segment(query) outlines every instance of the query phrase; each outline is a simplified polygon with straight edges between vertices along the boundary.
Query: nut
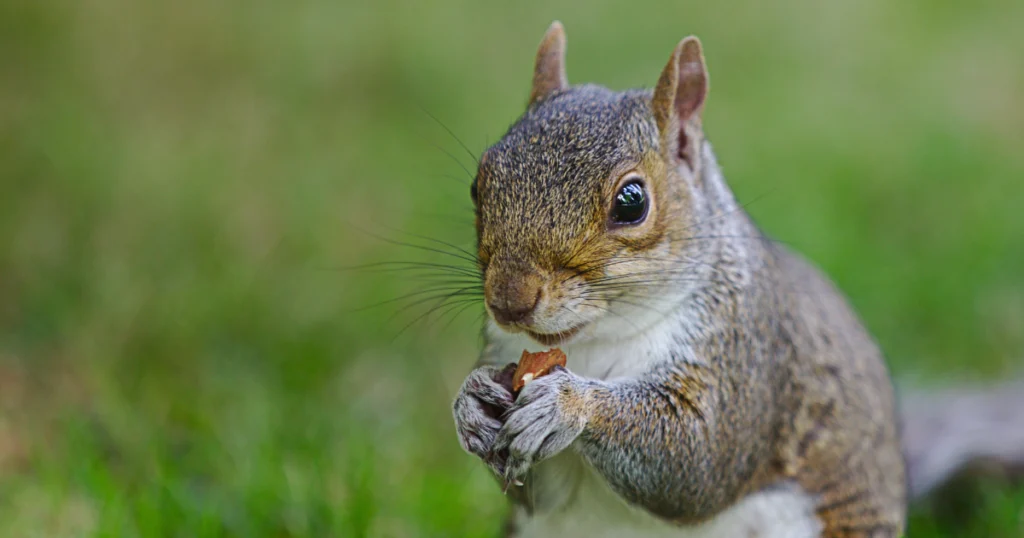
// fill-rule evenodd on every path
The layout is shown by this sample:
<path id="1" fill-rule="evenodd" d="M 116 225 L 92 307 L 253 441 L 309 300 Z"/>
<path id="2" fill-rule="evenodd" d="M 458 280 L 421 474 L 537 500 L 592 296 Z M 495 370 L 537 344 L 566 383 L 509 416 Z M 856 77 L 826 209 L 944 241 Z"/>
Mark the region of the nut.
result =
<path id="1" fill-rule="evenodd" d="M 514 393 L 518 393 L 526 384 L 542 376 L 547 374 L 556 366 L 560 366 L 565 367 L 567 360 L 566 354 L 558 348 L 554 348 L 547 351 L 534 353 L 530 353 L 524 350 L 514 374 L 512 387 Z"/>

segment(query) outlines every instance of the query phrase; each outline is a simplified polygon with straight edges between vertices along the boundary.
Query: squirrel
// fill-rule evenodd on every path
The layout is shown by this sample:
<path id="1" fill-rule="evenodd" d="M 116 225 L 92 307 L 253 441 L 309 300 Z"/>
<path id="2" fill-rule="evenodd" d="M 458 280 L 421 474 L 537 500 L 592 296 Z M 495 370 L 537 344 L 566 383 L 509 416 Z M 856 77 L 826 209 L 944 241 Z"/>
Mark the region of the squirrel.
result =
<path id="1" fill-rule="evenodd" d="M 452 406 L 461 447 L 484 460 L 505 483 L 514 502 L 509 537 L 896 537 L 905 533 L 907 501 L 935 485 L 966 460 L 991 453 L 1024 460 L 1024 420 L 1006 412 L 984 431 L 999 431 L 1008 425 L 1023 433 L 1003 448 L 960 442 L 956 462 L 930 460 L 934 432 L 945 431 L 940 416 L 907 438 L 884 356 L 843 295 L 820 270 L 762 233 L 731 192 L 702 129 L 701 115 L 708 92 L 708 73 L 699 39 L 687 36 L 673 51 L 653 90 L 614 91 L 595 85 L 570 86 L 565 71 L 566 32 L 556 20 L 539 44 L 527 110 L 499 141 L 483 153 L 471 188 L 486 309 L 485 345 L 475 369 L 467 376 Z M 515 397 L 498 379 L 505 365 L 522 351 L 559 346 L 569 355 L 568 365 L 531 382 Z M 1024 409 L 1019 391 L 1004 396 L 1001 405 Z"/>

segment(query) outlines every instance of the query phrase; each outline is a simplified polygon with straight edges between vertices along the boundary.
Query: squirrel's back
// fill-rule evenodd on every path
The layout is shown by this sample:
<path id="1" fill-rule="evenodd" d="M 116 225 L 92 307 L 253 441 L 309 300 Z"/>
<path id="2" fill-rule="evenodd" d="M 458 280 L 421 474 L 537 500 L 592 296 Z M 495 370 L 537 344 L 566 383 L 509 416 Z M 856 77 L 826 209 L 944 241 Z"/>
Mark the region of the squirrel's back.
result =
<path id="1" fill-rule="evenodd" d="M 791 336 L 797 359 L 789 362 L 791 384 L 785 397 L 791 410 L 783 430 L 780 458 L 784 463 L 784 475 L 791 476 L 817 497 L 816 512 L 824 523 L 827 536 L 847 534 L 878 528 L 903 528 L 907 488 L 903 457 L 899 442 L 898 420 L 892 384 L 880 350 L 849 305 L 844 296 L 825 275 L 800 256 L 777 244 L 769 246 L 778 264 L 776 293 L 783 294 L 795 315 Z"/>

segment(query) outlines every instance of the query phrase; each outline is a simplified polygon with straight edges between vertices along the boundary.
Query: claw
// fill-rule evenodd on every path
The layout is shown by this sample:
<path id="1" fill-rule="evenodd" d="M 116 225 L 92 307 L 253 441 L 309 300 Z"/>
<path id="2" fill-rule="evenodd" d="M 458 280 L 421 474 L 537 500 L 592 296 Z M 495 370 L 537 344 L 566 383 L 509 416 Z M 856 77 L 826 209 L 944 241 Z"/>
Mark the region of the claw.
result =
<path id="1" fill-rule="evenodd" d="M 522 487 L 525 483 L 517 479 L 511 480 L 503 480 L 503 486 L 502 493 L 507 495 L 509 487 L 513 485 L 517 487 Z"/>

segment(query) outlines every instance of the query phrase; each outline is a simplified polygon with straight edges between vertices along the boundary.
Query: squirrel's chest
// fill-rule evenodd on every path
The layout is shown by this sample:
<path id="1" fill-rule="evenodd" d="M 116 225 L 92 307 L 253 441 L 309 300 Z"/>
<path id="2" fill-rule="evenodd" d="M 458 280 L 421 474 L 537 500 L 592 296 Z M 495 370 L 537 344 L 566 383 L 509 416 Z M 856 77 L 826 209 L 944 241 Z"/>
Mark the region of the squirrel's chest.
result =
<path id="1" fill-rule="evenodd" d="M 526 490 L 522 492 L 534 509 L 530 515 L 524 508 L 517 508 L 514 538 L 610 538 L 615 537 L 668 538 L 816 538 L 820 536 L 821 524 L 815 515 L 812 498 L 793 486 L 752 494 L 711 520 L 698 525 L 682 527 L 669 524 L 640 509 L 628 505 L 593 471 L 573 451 L 567 451 L 541 464 L 534 470 Z"/>

